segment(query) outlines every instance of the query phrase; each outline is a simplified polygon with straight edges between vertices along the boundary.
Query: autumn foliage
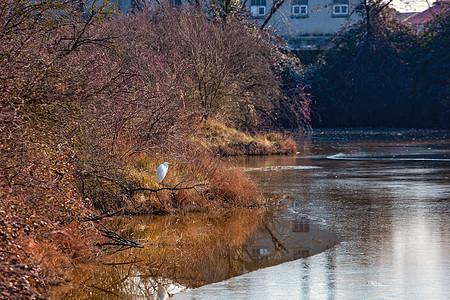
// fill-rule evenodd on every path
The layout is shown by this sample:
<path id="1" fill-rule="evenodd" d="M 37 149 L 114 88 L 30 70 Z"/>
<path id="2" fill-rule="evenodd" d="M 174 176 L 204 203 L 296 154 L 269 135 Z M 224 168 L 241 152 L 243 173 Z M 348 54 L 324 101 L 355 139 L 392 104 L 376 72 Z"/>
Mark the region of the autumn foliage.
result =
<path id="1" fill-rule="evenodd" d="M 0 295 L 15 298 L 48 296 L 49 283 L 76 282 L 73 272 L 64 272 L 77 261 L 90 260 L 93 252 L 88 238 L 96 235 L 93 226 L 81 219 L 114 210 L 131 213 L 161 213 L 261 205 L 264 200 L 255 185 L 242 170 L 225 168 L 216 159 L 206 144 L 200 145 L 194 137 L 205 122 L 216 119 L 238 129 L 246 128 L 254 132 L 259 127 L 277 123 L 277 118 L 267 118 L 279 108 L 279 97 L 285 97 L 280 70 L 276 66 L 280 61 L 280 45 L 272 43 L 268 35 L 247 22 L 230 18 L 226 22 L 210 20 L 195 9 L 182 11 L 168 7 L 148 9 L 129 16 L 116 16 L 115 7 L 107 1 L 85 1 L 84 7 L 75 1 L 0 1 L 0 205 L 0 272 L 10 281 L 0 286 Z M 170 161 L 174 166 L 164 182 L 165 186 L 185 187 L 199 184 L 199 189 L 152 192 L 157 186 L 154 178 L 156 167 L 164 161 Z M 293 109 L 303 108 L 302 113 L 290 112 L 307 122 L 308 106 L 301 92 Z"/>

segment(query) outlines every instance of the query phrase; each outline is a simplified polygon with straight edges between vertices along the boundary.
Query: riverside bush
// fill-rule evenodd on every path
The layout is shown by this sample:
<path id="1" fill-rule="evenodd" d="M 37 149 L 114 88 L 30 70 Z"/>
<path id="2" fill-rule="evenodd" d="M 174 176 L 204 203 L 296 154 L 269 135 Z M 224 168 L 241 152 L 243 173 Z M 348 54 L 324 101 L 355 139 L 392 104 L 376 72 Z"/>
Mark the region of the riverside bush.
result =
<path id="1" fill-rule="evenodd" d="M 131 213 L 173 212 L 260 205 L 263 201 L 260 192 L 243 170 L 225 169 L 205 146 L 197 148 L 189 139 L 207 120 L 219 118 L 240 128 L 258 128 L 271 112 L 273 101 L 280 93 L 279 79 L 274 66 L 275 48 L 266 35 L 251 24 L 232 18 L 223 23 L 209 20 L 197 10 L 185 10 L 154 8 L 125 17 L 114 16 L 115 10 L 109 1 L 84 0 L 84 10 L 70 1 L 59 0 L 25 1 L 0 1 L 0 135 L 1 253 L 0 273 L 11 281 L 0 285 L 0 294 L 6 298 L 36 298 L 49 296 L 48 283 L 76 282 L 77 275 L 68 271 L 68 266 L 93 257 L 93 241 L 100 237 L 92 222 L 82 222 L 83 218 L 119 209 Z M 164 160 L 174 164 L 164 182 L 171 186 L 203 183 L 197 191 L 160 192 L 161 200 L 150 194 L 132 192 L 139 188 L 157 188 L 152 171 Z"/>

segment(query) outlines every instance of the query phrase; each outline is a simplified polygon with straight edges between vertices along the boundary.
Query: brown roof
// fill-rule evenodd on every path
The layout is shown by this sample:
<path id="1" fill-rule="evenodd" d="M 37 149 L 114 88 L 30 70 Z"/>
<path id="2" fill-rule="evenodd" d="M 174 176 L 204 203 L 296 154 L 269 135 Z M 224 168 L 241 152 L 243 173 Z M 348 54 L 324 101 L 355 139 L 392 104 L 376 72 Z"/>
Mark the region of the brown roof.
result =
<path id="1" fill-rule="evenodd" d="M 410 25 L 422 25 L 428 22 L 438 15 L 442 13 L 447 12 L 450 10 L 450 2 L 447 0 L 445 1 L 437 1 L 433 3 L 433 6 L 426 10 L 422 12 L 413 15 L 405 19 L 403 22 Z"/>

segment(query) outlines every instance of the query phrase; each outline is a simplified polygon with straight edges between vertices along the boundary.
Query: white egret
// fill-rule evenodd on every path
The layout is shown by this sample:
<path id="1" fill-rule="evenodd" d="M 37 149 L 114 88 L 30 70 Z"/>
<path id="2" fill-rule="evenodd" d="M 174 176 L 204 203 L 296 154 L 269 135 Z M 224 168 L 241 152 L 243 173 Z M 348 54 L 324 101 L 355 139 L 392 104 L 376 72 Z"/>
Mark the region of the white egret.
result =
<path id="1" fill-rule="evenodd" d="M 166 175 L 168 170 L 168 166 L 173 164 L 167 163 L 169 162 L 164 162 L 164 163 L 160 165 L 157 169 L 157 173 L 156 176 L 158 183 L 159 185 L 163 179 L 164 179 Z"/>

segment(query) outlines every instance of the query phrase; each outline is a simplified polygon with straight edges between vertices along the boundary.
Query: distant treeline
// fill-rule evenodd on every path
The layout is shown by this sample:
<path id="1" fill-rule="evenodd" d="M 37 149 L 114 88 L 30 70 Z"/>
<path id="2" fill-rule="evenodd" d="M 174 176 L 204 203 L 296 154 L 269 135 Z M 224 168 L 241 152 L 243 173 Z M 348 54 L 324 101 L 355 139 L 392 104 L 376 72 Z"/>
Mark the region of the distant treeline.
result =
<path id="1" fill-rule="evenodd" d="M 395 19 L 387 7 L 361 5 L 357 11 L 361 16 L 361 21 L 337 34 L 333 41 L 333 46 L 322 54 L 319 61 L 306 72 L 313 98 L 313 127 L 377 127 L 450 128 L 449 81 L 450 75 L 449 28 L 449 13 L 437 15 L 427 27 L 419 33 Z"/>

